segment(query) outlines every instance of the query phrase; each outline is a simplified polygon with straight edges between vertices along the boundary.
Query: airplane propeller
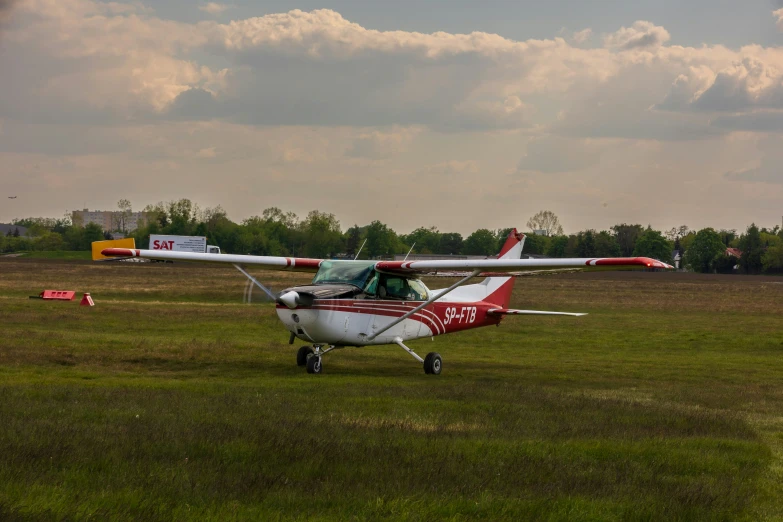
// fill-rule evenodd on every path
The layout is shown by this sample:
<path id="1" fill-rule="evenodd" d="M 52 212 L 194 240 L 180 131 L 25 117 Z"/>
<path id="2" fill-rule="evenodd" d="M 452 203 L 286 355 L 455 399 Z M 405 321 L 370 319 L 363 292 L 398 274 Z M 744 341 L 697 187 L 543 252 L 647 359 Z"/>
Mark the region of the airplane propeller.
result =
<path id="1" fill-rule="evenodd" d="M 249 304 L 252 303 L 253 293 L 253 286 L 259 287 L 262 291 L 260 299 L 265 302 L 273 302 L 281 304 L 291 309 L 297 308 L 299 305 L 311 306 L 313 301 L 312 296 L 308 295 L 301 296 L 297 291 L 277 292 L 255 280 L 248 279 L 243 294 L 243 303 Z"/>

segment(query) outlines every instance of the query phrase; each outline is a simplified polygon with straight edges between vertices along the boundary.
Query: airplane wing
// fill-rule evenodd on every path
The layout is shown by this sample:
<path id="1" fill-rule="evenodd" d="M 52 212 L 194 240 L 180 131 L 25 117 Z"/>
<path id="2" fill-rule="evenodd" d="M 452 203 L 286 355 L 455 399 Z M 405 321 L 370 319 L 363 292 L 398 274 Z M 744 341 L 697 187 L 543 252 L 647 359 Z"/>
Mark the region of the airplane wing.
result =
<path id="1" fill-rule="evenodd" d="M 102 255 L 107 257 L 136 258 L 170 261 L 182 261 L 251 266 L 274 270 L 283 270 L 305 272 L 316 272 L 323 260 L 319 259 L 286 257 L 243 255 L 197 253 L 119 248 L 108 248 L 101 251 Z"/>
<path id="2" fill-rule="evenodd" d="M 654 259 L 642 257 L 630 258 L 561 258 L 539 259 L 494 259 L 460 260 L 396 261 L 379 261 L 375 266 L 377 270 L 393 272 L 415 274 L 453 273 L 478 270 L 483 274 L 504 274 L 515 272 L 566 269 L 604 268 L 611 269 L 640 268 L 651 268 L 672 269 L 672 266 Z M 252 266 L 275 270 L 284 270 L 308 272 L 316 272 L 323 260 L 319 259 L 267 256 L 195 253 L 121 248 L 110 248 L 102 250 L 102 255 L 110 257 L 137 258 L 176 261 L 183 261 Z"/>
<path id="3" fill-rule="evenodd" d="M 559 258 L 537 259 L 504 259 L 458 260 L 396 261 L 381 261 L 376 264 L 376 269 L 384 271 L 423 274 L 442 272 L 479 271 L 483 273 L 504 273 L 536 270 L 576 268 L 583 269 L 601 267 L 608 269 L 642 268 L 651 268 L 672 269 L 672 266 L 654 259 L 643 257 L 632 257 L 628 258 Z"/>

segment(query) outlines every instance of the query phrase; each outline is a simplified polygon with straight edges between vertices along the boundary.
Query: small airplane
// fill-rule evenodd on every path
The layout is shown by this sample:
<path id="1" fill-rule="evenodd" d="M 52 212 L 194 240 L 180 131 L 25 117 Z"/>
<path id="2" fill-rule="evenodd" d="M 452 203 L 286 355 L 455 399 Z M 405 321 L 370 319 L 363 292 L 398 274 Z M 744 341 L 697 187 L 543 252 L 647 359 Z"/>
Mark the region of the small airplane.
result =
<path id="1" fill-rule="evenodd" d="M 396 344 L 421 363 L 426 374 L 439 375 L 442 370 L 442 357 L 435 351 L 422 358 L 406 345 L 404 341 L 441 335 L 484 326 L 498 325 L 505 315 L 542 315 L 579 316 L 587 314 L 560 312 L 510 309 L 509 304 L 515 280 L 509 273 L 525 271 L 601 267 L 610 269 L 633 268 L 655 268 L 672 269 L 671 265 L 645 257 L 621 258 L 600 258 L 520 259 L 526 236 L 513 229 L 496 259 L 468 260 L 388 261 L 337 260 L 222 254 L 221 255 L 121 248 L 102 249 L 103 256 L 113 257 L 231 264 L 276 302 L 277 316 L 290 333 L 289 345 L 298 339 L 311 343 L 298 349 L 296 359 L 298 366 L 305 366 L 308 373 L 322 373 L 322 356 L 337 348 Z M 288 288 L 275 294 L 244 269 L 250 266 L 271 270 L 299 271 L 316 273 L 311 284 Z M 447 288 L 431 290 L 419 279 L 419 275 L 445 273 L 462 275 L 461 279 Z M 484 275 L 480 283 L 467 284 L 469 280 Z"/>
<path id="2" fill-rule="evenodd" d="M 17 199 L 17 196 L 9 196 L 8 199 Z"/>

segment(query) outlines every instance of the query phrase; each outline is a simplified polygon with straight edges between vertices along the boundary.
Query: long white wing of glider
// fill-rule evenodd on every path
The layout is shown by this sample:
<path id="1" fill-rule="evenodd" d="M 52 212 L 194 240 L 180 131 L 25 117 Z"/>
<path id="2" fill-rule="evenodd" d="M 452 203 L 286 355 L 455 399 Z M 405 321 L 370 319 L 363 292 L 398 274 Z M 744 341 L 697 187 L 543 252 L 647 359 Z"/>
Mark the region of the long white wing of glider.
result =
<path id="1" fill-rule="evenodd" d="M 383 261 L 376 264 L 376 268 L 383 271 L 421 273 L 427 273 L 447 271 L 466 271 L 479 270 L 483 272 L 496 272 L 500 273 L 533 270 L 550 269 L 603 267 L 610 269 L 637 268 L 651 268 L 672 269 L 672 266 L 654 259 L 643 257 L 634 257 L 630 258 L 559 258 L 537 259 L 496 259 L 474 260 L 448 260 L 414 261 L 409 262 L 399 261 L 389 262 Z"/>
<path id="2" fill-rule="evenodd" d="M 322 261 L 321 259 L 267 256 L 195 253 L 154 250 L 129 249 L 124 248 L 108 248 L 100 252 L 106 257 L 138 258 L 171 261 L 181 261 L 215 263 L 226 263 L 234 265 L 251 266 L 274 270 L 284 270 L 310 272 L 316 272 Z"/>

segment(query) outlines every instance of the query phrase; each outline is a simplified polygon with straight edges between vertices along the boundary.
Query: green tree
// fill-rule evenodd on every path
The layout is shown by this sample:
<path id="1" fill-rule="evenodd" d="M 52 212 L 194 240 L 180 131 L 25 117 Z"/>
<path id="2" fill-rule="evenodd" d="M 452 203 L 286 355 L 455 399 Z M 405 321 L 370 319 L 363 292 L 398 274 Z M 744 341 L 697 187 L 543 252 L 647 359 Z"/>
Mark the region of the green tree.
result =
<path id="1" fill-rule="evenodd" d="M 462 253 L 469 255 L 489 256 L 498 253 L 497 244 L 495 236 L 493 232 L 487 229 L 478 229 L 465 239 L 462 248 Z"/>
<path id="2" fill-rule="evenodd" d="M 34 244 L 34 249 L 40 251 L 57 251 L 66 250 L 67 244 L 61 235 L 57 233 L 47 233 L 37 239 Z"/>
<path id="3" fill-rule="evenodd" d="M 640 225 L 636 224 L 631 225 L 623 223 L 610 228 L 615 237 L 620 248 L 620 254 L 625 257 L 633 255 L 637 241 L 644 232 L 644 228 Z"/>
<path id="4" fill-rule="evenodd" d="M 528 254 L 537 254 L 541 255 L 545 254 L 550 243 L 550 239 L 548 236 L 540 235 L 531 232 L 529 233 L 525 233 L 525 242 L 523 251 Z M 496 252 L 500 252 L 500 248 Z"/>
<path id="5" fill-rule="evenodd" d="M 672 245 L 660 232 L 648 227 L 637 240 L 634 248 L 633 255 L 653 258 L 667 263 L 671 262 L 672 254 Z"/>
<path id="6" fill-rule="evenodd" d="M 559 235 L 550 238 L 549 244 L 545 253 L 548 256 L 554 258 L 561 258 L 565 257 L 569 239 L 568 236 Z"/>
<path id="7" fill-rule="evenodd" d="M 745 234 L 740 238 L 738 246 L 742 253 L 739 260 L 740 270 L 747 274 L 756 274 L 760 273 L 763 267 L 762 257 L 764 253 L 764 247 L 762 243 L 760 233 L 758 227 L 753 223 L 747 230 Z"/>
<path id="8" fill-rule="evenodd" d="M 449 255 L 450 254 L 458 254 L 462 251 L 463 241 L 461 234 L 457 233 L 445 233 L 441 235 L 439 246 L 436 253 Z"/>
<path id="9" fill-rule="evenodd" d="M 720 237 L 722 242 L 726 247 L 730 247 L 735 246 L 738 238 L 736 230 L 721 229 L 717 232 Z"/>
<path id="10" fill-rule="evenodd" d="M 386 225 L 377 220 L 371 223 L 367 229 L 366 244 L 362 256 L 363 258 L 365 253 L 369 258 L 386 257 L 390 257 L 394 255 L 399 243 L 396 233 Z"/>
<path id="11" fill-rule="evenodd" d="M 334 215 L 320 212 L 316 210 L 310 212 L 302 223 L 302 227 L 304 246 L 304 255 L 308 257 L 317 258 L 328 258 L 338 253 L 342 248 L 342 234 L 339 223 Z"/>
<path id="12" fill-rule="evenodd" d="M 91 250 L 91 243 L 95 241 L 100 241 L 104 240 L 104 234 L 102 228 L 98 225 L 94 223 L 88 223 L 84 228 L 84 242 L 83 247 L 79 250 Z"/>
<path id="13" fill-rule="evenodd" d="M 361 246 L 362 240 L 362 229 L 357 225 L 355 225 L 348 230 L 345 235 L 345 250 L 348 255 L 353 258 L 357 255 L 358 250 Z"/>
<path id="14" fill-rule="evenodd" d="M 683 265 L 696 272 L 707 273 L 711 272 L 716 269 L 720 264 L 721 269 L 725 269 L 725 260 L 719 259 L 724 252 L 726 248 L 719 233 L 711 228 L 705 228 L 697 232 L 694 238 L 684 256 Z"/>
<path id="15" fill-rule="evenodd" d="M 591 229 L 586 231 L 580 232 L 577 235 L 576 255 L 580 258 L 589 258 L 596 257 L 595 240 L 594 233 Z"/>
<path id="16" fill-rule="evenodd" d="M 765 272 L 778 272 L 783 271 L 783 241 L 781 241 L 776 244 L 769 247 L 762 257 L 762 263 Z"/>
<path id="17" fill-rule="evenodd" d="M 621 255 L 620 248 L 616 238 L 607 231 L 601 231 L 595 235 L 595 255 L 598 257 L 616 257 Z"/>
<path id="18" fill-rule="evenodd" d="M 441 239 L 441 234 L 436 227 L 433 226 L 428 228 L 420 227 L 409 234 L 400 238 L 403 241 L 407 244 L 414 247 L 415 252 L 423 254 L 431 254 L 438 251 Z"/>

